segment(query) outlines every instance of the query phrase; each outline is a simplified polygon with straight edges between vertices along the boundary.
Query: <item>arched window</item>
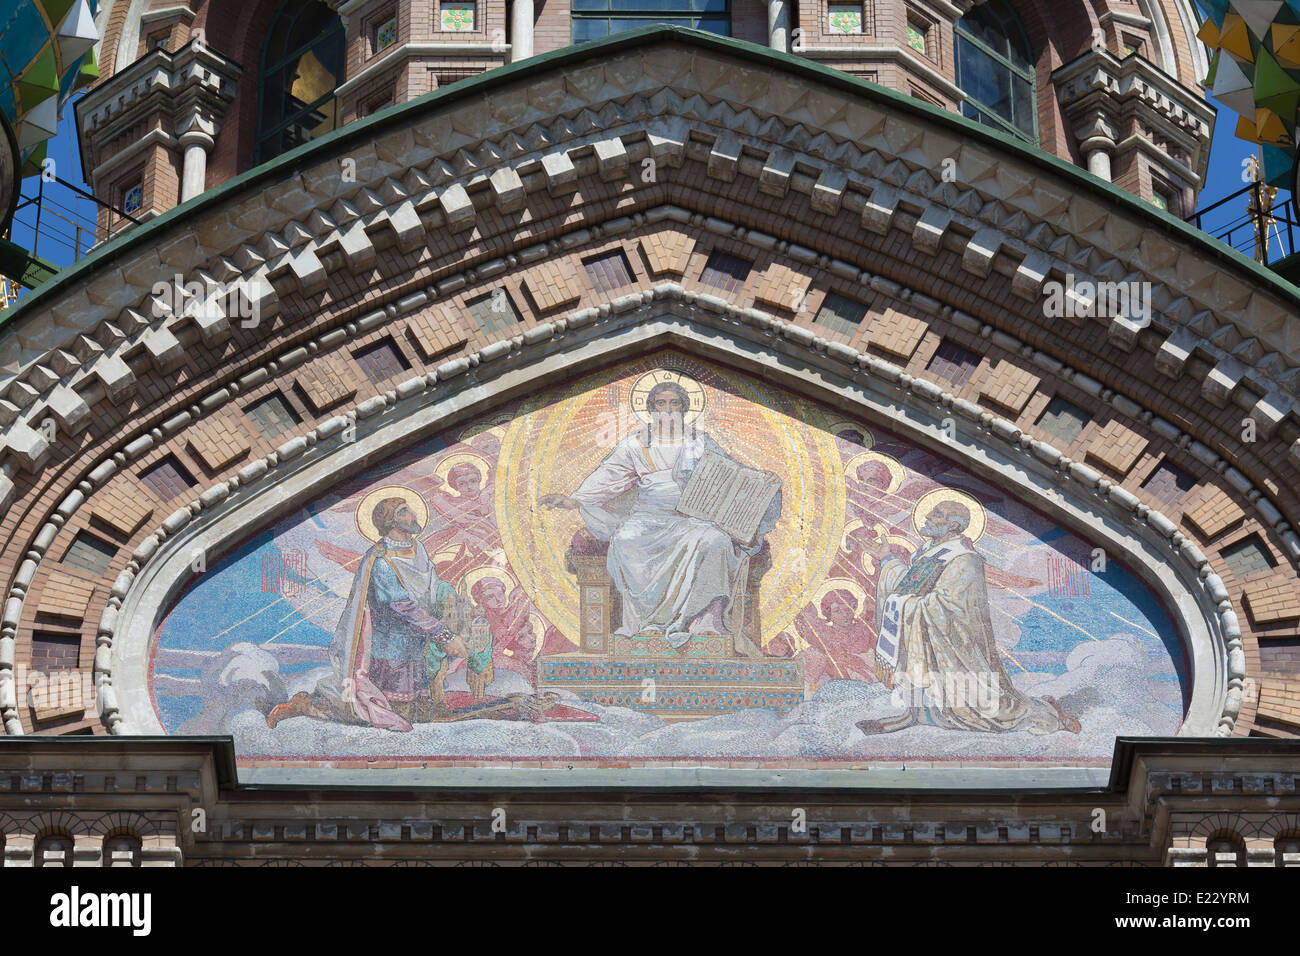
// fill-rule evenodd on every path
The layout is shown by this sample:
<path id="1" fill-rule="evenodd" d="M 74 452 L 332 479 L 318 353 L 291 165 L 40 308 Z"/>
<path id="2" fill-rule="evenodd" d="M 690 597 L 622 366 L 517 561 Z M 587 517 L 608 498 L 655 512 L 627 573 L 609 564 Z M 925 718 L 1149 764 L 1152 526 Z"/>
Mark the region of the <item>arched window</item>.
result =
<path id="1" fill-rule="evenodd" d="M 273 17 L 263 46 L 260 77 L 257 139 L 254 152 L 254 163 L 261 163 L 336 128 L 338 118 L 335 90 L 342 82 L 345 65 L 345 38 L 342 22 L 326 3 L 313 0 L 304 3 L 286 0 Z"/>
<path id="2" fill-rule="evenodd" d="M 141 865 L 141 852 L 142 844 L 140 838 L 127 831 L 119 831 L 105 837 L 102 854 L 102 866 L 107 867 L 137 867 Z"/>
<path id="3" fill-rule="evenodd" d="M 1300 866 L 1300 831 L 1286 831 L 1277 836 L 1274 843 L 1275 859 L 1275 865 L 1280 867 L 1285 866 Z"/>
<path id="4" fill-rule="evenodd" d="M 1244 840 L 1238 835 L 1230 831 L 1219 831 L 1208 838 L 1206 843 L 1207 855 L 1207 865 L 1211 867 L 1222 866 L 1246 866 L 1246 849 Z"/>
<path id="5" fill-rule="evenodd" d="M 955 25 L 956 82 L 967 96 L 961 107 L 963 115 L 1034 144 L 1038 143 L 1034 66 L 1031 48 L 1022 22 L 1007 0 L 989 0 L 974 7 Z"/>
<path id="6" fill-rule="evenodd" d="M 689 27 L 730 37 L 731 21 L 731 0 L 571 0 L 573 42 L 578 43 L 658 23 L 672 24 Z"/>
<path id="7" fill-rule="evenodd" d="M 33 866 L 38 867 L 73 867 L 73 856 L 74 842 L 71 836 L 65 833 L 55 832 L 46 834 L 36 841 L 34 851 Z"/>

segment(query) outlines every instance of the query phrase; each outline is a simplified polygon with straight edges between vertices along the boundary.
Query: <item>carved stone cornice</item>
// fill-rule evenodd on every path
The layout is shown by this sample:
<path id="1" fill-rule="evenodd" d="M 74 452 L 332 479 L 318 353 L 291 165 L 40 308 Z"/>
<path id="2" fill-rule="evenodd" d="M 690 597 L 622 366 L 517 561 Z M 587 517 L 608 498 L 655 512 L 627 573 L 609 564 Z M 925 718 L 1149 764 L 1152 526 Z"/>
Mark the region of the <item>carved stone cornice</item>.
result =
<path id="1" fill-rule="evenodd" d="M 1085 124 L 1090 114 L 1101 113 L 1112 118 L 1112 126 L 1134 117 L 1180 146 L 1187 154 L 1189 160 L 1177 164 L 1189 168 L 1197 178 L 1196 187 L 1203 183 L 1208 164 L 1211 129 L 1215 113 L 1208 104 L 1141 56 L 1133 55 L 1121 59 L 1105 49 L 1091 51 L 1060 67 L 1051 75 L 1068 125 L 1075 126 Z"/>
<path id="2" fill-rule="evenodd" d="M 0 348 L 7 379 L 0 387 L 0 411 L 11 467 L 38 468 L 44 452 L 31 424 L 47 413 L 55 388 L 125 401 L 135 381 L 120 357 L 143 349 L 162 362 L 161 344 L 186 317 L 155 310 L 151 287 L 161 274 L 182 271 L 188 280 L 239 287 L 270 316 L 283 296 L 314 292 L 328 284 L 331 255 L 347 266 L 369 263 L 383 244 L 414 251 L 442 232 L 473 229 L 483 216 L 517 216 L 531 193 L 564 194 L 588 174 L 606 180 L 649 158 L 669 168 L 690 156 L 715 180 L 755 177 L 763 194 L 805 195 L 816 212 L 861 214 L 863 243 L 901 227 L 923 252 L 946 247 L 961 253 L 963 268 L 979 279 L 995 269 L 1009 279 L 1010 292 L 1032 304 L 1048 280 L 1071 274 L 1103 280 L 1151 282 L 1153 313 L 1141 331 L 1115 319 L 1115 339 L 1131 347 L 1136 333 L 1159 338 L 1157 367 L 1172 379 L 1194 369 L 1214 405 L 1238 404 L 1259 420 L 1261 431 L 1295 440 L 1295 397 L 1300 380 L 1296 309 L 1238 266 L 1227 267 L 1183 237 L 1162 235 L 1120 201 L 1098 196 L 1063 173 L 1037 167 L 969 130 L 955 141 L 953 117 L 880 92 L 868 98 L 850 78 L 793 76 L 770 89 L 770 72 L 743 68 L 732 52 L 705 54 L 661 42 L 653 49 L 585 63 L 494 71 L 462 90 L 492 84 L 491 109 L 476 95 L 441 95 L 358 125 L 345 144 L 296 158 L 297 173 L 219 190 L 170 230 L 152 233 L 153 245 L 114 249 L 113 269 L 73 270 L 73 282 L 40 298 L 45 322 L 30 307 L 13 316 Z M 227 316 L 205 316 L 204 341 L 219 344 Z M 339 149 L 357 161 L 359 183 L 338 176 Z M 958 182 L 940 182 L 936 176 L 946 157 L 957 162 Z M 747 104 L 764 96 L 768 114 L 761 121 Z M 584 48 L 564 57 L 580 61 Z M 852 84 L 857 96 L 835 88 Z"/>
<path id="3" fill-rule="evenodd" d="M 192 126 L 194 116 L 202 117 L 210 135 L 214 137 L 230 104 L 235 98 L 237 81 L 242 71 L 240 66 L 199 41 L 192 41 L 174 53 L 161 48 L 153 50 L 124 70 L 113 75 L 92 89 L 77 103 L 76 114 L 80 135 L 82 163 L 88 177 L 93 177 L 103 161 L 102 145 L 142 120 L 158 116 L 162 118 L 161 127 L 177 136 Z"/>
<path id="4" fill-rule="evenodd" d="M 300 786 L 264 784 L 249 789 L 228 738 L 29 738 L 0 740 L 0 825 L 10 866 L 29 866 L 33 840 L 55 818 L 86 849 L 116 827 L 146 839 L 160 865 L 254 865 L 280 860 L 398 865 L 418 861 L 524 860 L 543 866 L 637 857 L 704 864 L 721 860 L 770 864 L 845 863 L 910 865 L 930 861 L 1095 865 L 1204 866 L 1206 837 L 1227 829 L 1248 845 L 1251 865 L 1298 866 L 1295 854 L 1276 855 L 1276 839 L 1296 827 L 1300 810 L 1300 749 L 1294 741 L 1117 739 L 1109 784 L 1092 790 L 953 789 L 940 793 L 916 789 L 887 770 L 876 770 L 873 785 L 845 791 L 783 786 L 779 791 L 738 782 L 671 789 L 644 785 L 609 791 L 571 771 L 565 785 L 533 790 L 535 771 L 503 771 L 522 776 L 501 829 L 490 827 L 501 794 L 461 791 L 406 776 L 403 789 L 389 781 L 401 771 L 379 771 L 375 784 L 316 789 L 307 801 Z M 807 826 L 791 827 L 791 807 L 803 808 Z M 128 773 L 134 787 L 119 785 Z"/>

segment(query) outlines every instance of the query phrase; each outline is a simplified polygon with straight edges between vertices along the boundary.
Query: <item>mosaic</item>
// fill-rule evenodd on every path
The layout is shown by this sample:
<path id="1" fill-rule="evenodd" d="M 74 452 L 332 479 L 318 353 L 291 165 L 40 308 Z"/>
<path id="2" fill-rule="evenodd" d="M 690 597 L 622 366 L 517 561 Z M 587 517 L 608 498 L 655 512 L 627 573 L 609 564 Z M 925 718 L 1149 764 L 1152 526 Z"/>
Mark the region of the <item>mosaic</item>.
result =
<path id="1" fill-rule="evenodd" d="M 1094 765 L 1107 763 L 1117 735 L 1173 735 L 1182 723 L 1187 687 L 1185 657 L 1169 615 L 1130 569 L 1001 490 L 887 430 L 737 372 L 666 351 L 544 391 L 397 453 L 259 532 L 196 578 L 160 621 L 151 651 L 150 689 L 158 719 L 169 734 L 230 733 L 243 761 L 371 759 L 494 764 L 537 760 L 624 767 L 663 761 L 702 765 L 861 765 L 869 759 Z"/>
<path id="2" fill-rule="evenodd" d="M 926 40 L 926 33 L 920 28 L 910 23 L 907 25 L 907 35 L 908 45 L 914 50 L 925 55 L 927 49 Z"/>
<path id="3" fill-rule="evenodd" d="M 474 4 L 449 5 L 443 4 L 440 12 L 441 22 L 441 30 L 446 31 L 473 31 L 475 26 L 475 8 Z"/>
<path id="4" fill-rule="evenodd" d="M 862 33 L 862 6 L 855 5 L 830 4 L 829 9 L 829 28 L 832 33 L 857 34 Z"/>

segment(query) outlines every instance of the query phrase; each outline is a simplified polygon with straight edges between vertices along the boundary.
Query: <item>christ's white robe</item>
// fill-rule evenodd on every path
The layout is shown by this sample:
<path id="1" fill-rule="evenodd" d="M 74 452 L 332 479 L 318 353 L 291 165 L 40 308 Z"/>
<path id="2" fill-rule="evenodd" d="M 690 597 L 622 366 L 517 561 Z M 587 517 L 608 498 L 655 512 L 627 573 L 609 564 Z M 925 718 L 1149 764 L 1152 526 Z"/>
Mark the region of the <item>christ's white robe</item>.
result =
<path id="1" fill-rule="evenodd" d="M 708 450 L 730 458 L 713 439 L 702 433 L 678 443 L 650 442 L 642 431 L 622 440 L 572 495 L 592 535 L 609 543 L 607 569 L 621 596 L 623 621 L 618 633 L 628 636 L 661 632 L 672 646 L 679 647 L 689 639 L 691 626 L 717 600 L 723 609 L 722 627 L 733 636 L 739 653 L 759 653 L 741 634 L 744 604 L 741 593 L 747 576 L 749 558 L 762 547 L 762 537 L 773 528 L 781 506 L 779 493 L 761 524 L 753 547 L 746 549 L 711 522 L 679 514 L 675 509 L 689 476 Z M 635 488 L 636 499 L 628 512 L 611 508 L 616 499 Z"/>

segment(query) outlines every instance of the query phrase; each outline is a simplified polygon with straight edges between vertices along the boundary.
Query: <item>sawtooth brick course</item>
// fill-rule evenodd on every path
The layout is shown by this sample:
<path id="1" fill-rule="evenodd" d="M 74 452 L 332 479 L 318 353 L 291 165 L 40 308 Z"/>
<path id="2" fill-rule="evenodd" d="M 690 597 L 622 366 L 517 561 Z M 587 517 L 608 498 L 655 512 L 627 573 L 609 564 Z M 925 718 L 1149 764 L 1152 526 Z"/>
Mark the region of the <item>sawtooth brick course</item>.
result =
<path id="1" fill-rule="evenodd" d="M 289 297 L 284 301 L 285 315 L 277 318 L 276 334 L 267 338 L 272 356 L 291 347 L 302 332 L 304 322 L 312 324 L 313 316 L 336 312 L 344 302 L 348 309 L 370 307 L 377 301 L 390 295 L 408 279 L 413 282 L 427 276 L 429 267 L 412 259 L 404 259 L 394 250 L 386 250 L 381 254 L 395 268 L 406 268 L 403 279 L 375 285 L 369 289 L 364 277 L 352 277 L 342 274 L 331 276 L 332 287 L 324 303 L 315 303 L 298 296 Z M 943 257 L 939 256 L 923 266 L 911 263 L 899 267 L 895 277 L 942 298 L 947 302 L 981 316 L 991 315 L 989 300 L 998 295 L 997 276 L 987 288 L 976 285 L 966 288 L 951 284 L 951 275 L 943 275 Z M 1107 349 L 1105 342 L 1097 338 L 1098 329 L 1089 327 L 1081 329 L 1060 329 L 1060 340 L 1035 338 L 1035 329 L 1025 329 L 1026 339 L 1081 368 L 1091 372 L 1105 363 L 1118 361 Z M 1123 391 L 1150 407 L 1197 407 L 1196 386 L 1186 380 L 1195 377 L 1190 375 L 1179 382 L 1167 382 L 1155 376 L 1146 377 L 1141 369 L 1134 368 L 1131 376 L 1124 377 Z M 175 404 L 179 407 L 194 400 L 195 388 L 187 377 L 183 388 L 173 388 L 170 383 L 145 382 L 143 373 L 140 391 L 141 403 L 131 409 L 132 413 L 146 410 L 152 415 Z M 907 256 L 909 245 L 907 238 L 895 230 L 889 241 L 888 248 L 878 250 L 881 255 L 897 262 L 897 256 Z M 66 488 L 61 479 L 51 478 L 40 486 L 41 494 L 54 493 L 53 501 L 58 501 L 57 488 Z M 554 216 L 563 212 L 559 203 L 538 204 L 538 216 Z M 721 215 L 727 215 L 728 200 L 715 196 L 709 197 L 713 211 Z M 990 355 L 990 362 L 999 351 L 982 342 L 971 346 Z M 17 527 L 20 517 L 16 514 L 4 523 L 3 528 L 6 535 Z M 250 350 L 242 356 L 247 363 L 254 363 L 264 343 L 258 342 L 258 350 Z M 1204 469 L 1183 455 L 1179 463 L 1202 474 Z M 23 534 L 30 539 L 34 518 L 23 519 Z M 29 482 L 20 485 L 19 497 L 33 494 L 33 485 Z M 450 245 L 436 247 L 430 243 L 436 257 L 452 251 Z M 93 502 L 98 516 L 101 498 L 109 491 L 105 489 L 96 493 Z M 8 575 L 13 573 L 13 558 L 6 554 L 4 569 Z M 116 415 L 115 411 L 102 404 L 95 409 L 97 415 L 103 412 Z M 1279 493 L 1279 501 L 1286 502 L 1291 493 L 1284 486 Z M 208 367 L 191 357 L 192 370 L 204 370 Z M 1252 517 L 1244 530 L 1260 530 Z M 753 250 L 742 247 L 737 250 L 738 254 L 753 256 Z M 707 188 L 707 184 L 697 175 L 695 188 Z M 1249 659 L 1252 672 L 1258 664 L 1258 656 Z M 1142 356 L 1133 356 L 1130 362 L 1146 362 Z M 462 250 L 467 256 L 481 249 L 477 248 Z M 1108 387 L 1119 387 L 1116 379 L 1107 382 Z M 693 247 L 694 239 L 684 236 L 685 243 Z M 1005 318 L 993 319 L 994 324 L 1003 324 Z M 302 428 L 311 427 L 306 415 Z M 684 182 L 676 185 L 686 190 L 688 184 Z M 289 380 L 295 373 L 290 371 L 284 378 Z M 1246 726 L 1244 722 L 1238 725 L 1238 733 Z M 1208 419 L 1209 413 L 1201 409 L 1201 414 Z M 484 240 L 484 246 L 498 240 Z M 1264 528 L 1261 533 L 1267 538 L 1269 532 Z M 646 242 L 644 237 L 641 244 L 644 253 Z M 74 477 L 69 479 L 69 484 L 76 484 Z M 793 221 L 791 228 L 795 228 L 800 224 Z M 697 194 L 694 205 L 699 206 Z M 1247 646 L 1254 647 L 1252 639 Z M 1148 362 L 1144 370 L 1150 371 Z M 1254 453 L 1247 451 L 1243 457 Z"/>

